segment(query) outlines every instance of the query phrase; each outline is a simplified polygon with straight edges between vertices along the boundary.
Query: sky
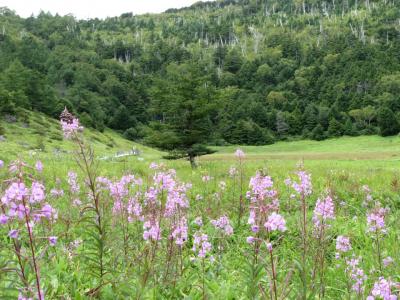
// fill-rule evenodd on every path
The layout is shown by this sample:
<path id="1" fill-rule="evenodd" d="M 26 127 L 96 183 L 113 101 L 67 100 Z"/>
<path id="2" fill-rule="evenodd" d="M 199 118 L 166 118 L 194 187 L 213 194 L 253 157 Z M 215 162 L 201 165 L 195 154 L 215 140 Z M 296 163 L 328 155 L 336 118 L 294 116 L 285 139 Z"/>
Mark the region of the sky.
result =
<path id="1" fill-rule="evenodd" d="M 32 14 L 36 15 L 42 10 L 53 14 L 57 13 L 61 15 L 72 14 L 79 19 L 96 18 L 103 18 L 117 16 L 127 12 L 132 12 L 133 14 L 156 13 L 162 12 L 170 8 L 179 8 L 189 6 L 199 0 L 0 0 L 0 7 L 5 6 L 13 10 L 22 17 L 28 17 Z M 211 0 L 202 0 L 206 2 Z"/>

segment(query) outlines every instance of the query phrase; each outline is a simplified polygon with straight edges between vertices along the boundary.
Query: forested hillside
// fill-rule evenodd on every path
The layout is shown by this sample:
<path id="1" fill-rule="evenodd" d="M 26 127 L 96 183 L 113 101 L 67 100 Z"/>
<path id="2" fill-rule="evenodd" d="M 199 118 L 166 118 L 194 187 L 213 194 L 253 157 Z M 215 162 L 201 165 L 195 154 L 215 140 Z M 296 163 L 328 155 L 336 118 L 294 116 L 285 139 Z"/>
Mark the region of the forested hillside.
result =
<path id="1" fill-rule="evenodd" d="M 295 137 L 322 139 L 332 136 L 371 134 L 391 135 L 399 132 L 400 112 L 400 2 L 395 0 L 225 0 L 213 2 L 198 3 L 188 8 L 167 11 L 162 14 L 134 16 L 130 13 L 104 20 L 78 20 L 71 16 L 58 16 L 42 13 L 36 17 L 21 18 L 8 8 L 0 8 L 0 114 L 18 114 L 20 108 L 35 110 L 57 117 L 65 106 L 79 116 L 84 125 L 101 130 L 107 127 L 120 131 L 129 139 L 151 143 L 167 140 L 174 149 L 174 138 L 170 128 L 191 132 L 189 139 L 200 139 L 211 144 L 268 144 L 280 139 Z"/>

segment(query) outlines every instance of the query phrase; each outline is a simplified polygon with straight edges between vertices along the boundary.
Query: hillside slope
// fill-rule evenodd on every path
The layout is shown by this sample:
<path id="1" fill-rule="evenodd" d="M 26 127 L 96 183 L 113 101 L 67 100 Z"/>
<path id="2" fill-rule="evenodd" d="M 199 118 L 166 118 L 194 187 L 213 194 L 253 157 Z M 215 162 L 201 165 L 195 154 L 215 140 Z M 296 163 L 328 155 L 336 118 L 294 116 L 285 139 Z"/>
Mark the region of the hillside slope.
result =
<path id="1" fill-rule="evenodd" d="M 10 115 L 0 118 L 0 159 L 7 160 L 18 158 L 25 158 L 37 155 L 45 157 L 52 157 L 55 159 L 67 156 L 73 151 L 74 147 L 72 142 L 63 139 L 61 128 L 58 120 L 53 119 L 41 113 L 28 111 L 24 111 L 22 116 L 17 119 Z M 159 158 L 161 153 L 153 149 L 141 145 L 125 139 L 121 135 L 110 129 L 101 132 L 88 128 L 84 128 L 84 138 L 93 149 L 97 157 L 110 160 L 122 152 L 128 152 L 134 149 L 139 151 L 138 159 L 146 159 Z"/>

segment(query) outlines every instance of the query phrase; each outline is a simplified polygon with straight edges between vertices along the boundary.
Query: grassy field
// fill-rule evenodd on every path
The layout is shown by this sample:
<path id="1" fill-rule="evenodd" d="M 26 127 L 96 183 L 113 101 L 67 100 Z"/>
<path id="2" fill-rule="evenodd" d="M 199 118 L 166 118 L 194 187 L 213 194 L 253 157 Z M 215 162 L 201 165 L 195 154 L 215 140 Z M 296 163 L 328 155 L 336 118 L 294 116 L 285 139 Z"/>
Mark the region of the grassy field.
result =
<path id="1" fill-rule="evenodd" d="M 129 203 L 129 197 L 116 198 L 112 191 L 100 192 L 106 202 L 96 213 L 86 209 L 92 206 L 87 174 L 77 167 L 76 144 L 63 140 L 58 122 L 36 113 L 29 113 L 29 122 L 1 123 L 6 140 L 0 143 L 0 159 L 8 163 L 19 157 L 33 166 L 38 159 L 44 163 L 43 173 L 37 175 L 45 185 L 47 193 L 52 189 L 62 189 L 66 192 L 60 198 L 48 194 L 46 200 L 58 210 L 59 219 L 53 224 L 38 224 L 35 234 L 40 236 L 36 245 L 41 257 L 41 278 L 47 299 L 89 299 L 95 297 L 103 299 L 268 299 L 272 284 L 269 255 L 263 242 L 271 241 L 274 247 L 279 299 L 298 299 L 303 292 L 302 268 L 307 269 L 307 292 L 309 299 L 364 299 L 380 276 L 400 282 L 399 252 L 398 248 L 400 219 L 400 137 L 383 138 L 376 136 L 346 137 L 318 142 L 312 141 L 279 142 L 273 145 L 240 147 L 245 153 L 241 165 L 234 153 L 238 146 L 215 147 L 216 153 L 198 158 L 198 169 L 191 170 L 189 162 L 183 160 L 169 161 L 162 159 L 162 152 L 125 140 L 117 133 L 107 130 L 103 133 L 85 129 L 84 139 L 94 150 L 96 159 L 93 169 L 95 176 L 106 176 L 115 184 L 122 182 L 121 175 L 131 174 L 142 180 L 147 191 L 152 188 L 159 189 L 153 177 L 154 173 L 170 176 L 168 169 L 175 169 L 178 175 L 172 179 L 178 188 L 181 181 L 193 184 L 186 192 L 191 208 L 180 211 L 188 220 L 188 245 L 181 249 L 170 245 L 166 236 L 159 243 L 143 241 L 143 221 L 128 222 L 115 212 L 115 202 Z M 249 181 L 258 171 L 272 177 L 281 208 L 279 212 L 285 217 L 288 230 L 283 233 L 259 234 L 263 241 L 257 263 L 253 260 L 254 247 L 246 242 L 248 236 L 254 234 L 247 223 L 250 207 L 247 200 L 243 200 L 243 215 L 239 218 L 238 205 L 241 189 L 243 197 L 249 188 Z M 12 227 L 0 226 L 0 298 L 15 297 L 18 288 L 28 294 L 34 289 L 34 271 L 26 265 L 31 288 L 26 290 L 19 279 L 3 270 L 18 268 L 13 259 L 13 249 L 7 234 Z M 298 204 L 299 195 L 283 183 L 289 177 L 296 180 L 299 161 L 312 178 L 312 194 L 306 197 L 305 215 L 308 220 L 308 250 L 306 262 L 301 263 L 301 216 Z M 335 261 L 335 240 L 338 235 L 350 236 L 352 249 L 346 256 L 362 257 L 359 266 L 367 276 L 362 281 L 364 291 L 360 297 L 351 289 L 352 281 L 345 269 L 346 260 Z M 334 203 L 336 216 L 321 239 L 315 238 L 312 217 L 317 199 L 324 199 L 331 194 Z M 376 236 L 367 233 L 366 215 L 374 210 L 377 202 L 391 210 L 385 220 L 388 231 L 380 237 L 378 257 Z M 195 232 L 207 233 L 212 247 L 205 263 L 196 262 L 192 248 Z M 233 236 L 227 236 L 213 226 L 211 221 L 227 215 L 234 229 Z M 81 191 L 73 196 L 67 174 L 74 170 L 78 175 Z M 49 249 L 40 237 L 46 234 L 59 236 L 57 247 Z M 166 235 L 173 220 L 165 217 L 162 206 L 156 208 Z M 115 154 L 133 148 L 140 149 L 140 155 L 114 158 Z M 106 257 L 107 272 L 103 276 L 98 273 L 98 258 Z M 104 221 L 104 233 L 97 232 L 98 223 L 86 223 L 88 218 L 95 220 L 100 216 Z M 383 257 L 393 257 L 395 263 L 385 268 L 379 268 Z M 365 185 L 369 185 L 371 197 L 377 201 L 366 204 Z M 231 166 L 241 170 L 241 174 L 231 178 L 228 173 Z M 143 209 L 143 218 L 150 218 L 154 208 Z M 149 170 L 152 161 L 166 165 L 155 170 Z M 126 193 L 132 197 L 142 189 L 138 186 Z M 144 208 L 149 205 L 144 192 L 140 198 Z M 85 242 L 72 251 L 71 244 L 80 240 Z M 0 179 L 6 179 L 8 175 L 4 168 L 0 172 Z M 200 217 L 205 226 L 196 225 L 195 219 Z M 74 204 L 75 196 L 83 202 L 82 206 Z M 317 258 L 325 252 L 322 266 Z M 203 181 L 206 175 L 210 176 L 210 181 Z M 160 203 L 166 199 L 161 192 Z M 172 192 L 180 194 L 182 187 Z M 285 284 L 289 291 L 284 291 Z"/>
<path id="2" fill-rule="evenodd" d="M 198 160 L 199 168 L 193 171 L 185 160 L 171 161 L 162 160 L 162 152 L 144 146 L 127 140 L 109 129 L 102 133 L 89 129 L 85 129 L 84 134 L 87 143 L 91 145 L 94 150 L 96 157 L 108 159 L 99 160 L 101 173 L 105 175 L 119 174 L 123 172 L 133 172 L 142 175 L 146 174 L 149 164 L 153 161 L 162 161 L 170 167 L 175 169 L 182 177 L 194 180 L 201 174 L 210 172 L 223 174 L 236 162 L 233 154 L 237 148 L 241 148 L 245 153 L 246 173 L 248 177 L 258 169 L 267 168 L 271 174 L 280 179 L 284 178 L 288 172 L 294 171 L 298 162 L 302 161 L 308 170 L 325 181 L 334 176 L 357 177 L 360 182 L 368 184 L 378 190 L 386 189 L 393 184 L 396 190 L 396 183 L 400 175 L 400 137 L 382 137 L 376 136 L 344 137 L 317 142 L 309 140 L 286 142 L 278 142 L 272 145 L 260 146 L 235 146 L 213 147 L 217 152 L 211 155 L 202 156 Z M 28 122 L 9 123 L 2 121 L 0 125 L 4 128 L 6 141 L 0 142 L 0 159 L 8 162 L 19 157 L 30 162 L 40 159 L 53 170 L 52 177 L 63 176 L 76 165 L 72 157 L 74 147 L 73 143 L 63 140 L 58 121 L 47 117 L 39 113 L 28 112 Z M 113 158 L 118 152 L 128 151 L 134 148 L 140 150 L 140 156 L 133 156 Z"/>

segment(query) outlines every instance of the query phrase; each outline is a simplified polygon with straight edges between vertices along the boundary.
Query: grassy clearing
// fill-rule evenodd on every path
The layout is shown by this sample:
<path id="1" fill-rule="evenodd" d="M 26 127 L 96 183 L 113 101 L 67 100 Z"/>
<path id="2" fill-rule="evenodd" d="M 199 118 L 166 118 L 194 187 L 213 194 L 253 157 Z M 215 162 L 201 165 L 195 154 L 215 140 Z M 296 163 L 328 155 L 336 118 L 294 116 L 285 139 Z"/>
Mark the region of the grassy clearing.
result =
<path id="1" fill-rule="evenodd" d="M 281 142 L 274 145 L 255 147 L 246 146 L 241 147 L 246 154 L 243 164 L 243 192 L 247 191 L 250 178 L 259 170 L 271 176 L 281 204 L 281 211 L 287 222 L 288 231 L 282 234 L 282 239 L 274 240 L 275 252 L 278 268 L 277 280 L 280 287 L 284 284 L 289 270 L 295 270 L 290 282 L 292 291 L 286 298 L 297 299 L 301 289 L 301 280 L 294 262 L 300 260 L 299 243 L 300 234 L 298 201 L 291 198 L 293 191 L 283 183 L 286 178 L 295 176 L 297 162 L 303 160 L 305 169 L 312 174 L 313 192 L 307 199 L 307 215 L 310 222 L 315 203 L 329 191 L 334 197 L 336 217 L 329 229 L 326 246 L 325 299 L 341 299 L 347 297 L 346 284 L 347 278 L 342 266 L 338 269 L 334 258 L 335 239 L 339 234 L 351 237 L 354 255 L 362 256 L 361 266 L 369 276 L 364 284 L 368 293 L 379 275 L 391 276 L 398 281 L 399 268 L 397 263 L 379 273 L 377 269 L 376 249 L 373 238 L 367 235 L 366 214 L 372 208 L 363 206 L 364 198 L 363 185 L 370 186 L 374 198 L 392 210 L 386 220 L 389 232 L 382 242 L 382 257 L 391 256 L 398 262 L 399 219 L 400 197 L 400 161 L 397 156 L 400 151 L 400 137 L 384 138 L 373 136 L 326 140 L 322 142 L 307 141 Z M 165 273 L 165 254 L 169 243 L 161 243 L 159 253 L 154 259 L 154 275 L 146 286 L 140 289 L 143 268 L 149 267 L 141 260 L 133 260 L 143 253 L 149 253 L 151 245 L 142 240 L 143 226 L 141 222 L 130 224 L 125 228 L 120 228 L 119 219 L 111 213 L 111 205 L 103 216 L 109 222 L 106 257 L 110 259 L 112 278 L 116 278 L 116 283 L 102 288 L 102 299 L 134 299 L 139 294 L 145 299 L 202 299 L 202 286 L 201 267 L 189 259 L 194 255 L 191 249 L 193 234 L 198 228 L 194 223 L 195 217 L 202 216 L 205 225 L 203 229 L 210 237 L 217 263 L 207 265 L 207 271 L 205 275 L 207 298 L 212 299 L 249 299 L 252 289 L 257 291 L 259 284 L 268 290 L 271 279 L 263 268 L 258 279 L 249 280 L 249 255 L 253 248 L 246 243 L 246 238 L 252 234 L 247 223 L 249 212 L 246 202 L 241 225 L 237 226 L 238 210 L 239 181 L 228 176 L 230 166 L 239 166 L 234 154 L 237 146 L 214 148 L 219 152 L 199 158 L 199 167 L 193 171 L 185 160 L 169 161 L 162 160 L 166 167 L 176 169 L 179 180 L 192 183 L 193 187 L 186 193 L 191 204 L 187 214 L 189 225 L 189 245 L 183 249 L 184 271 L 173 286 L 169 282 L 158 279 Z M 78 169 L 72 151 L 77 146 L 68 141 L 63 141 L 57 122 L 38 114 L 30 114 L 29 127 L 21 123 L 1 123 L 5 129 L 6 141 L 0 143 L 0 158 L 7 163 L 18 157 L 33 164 L 38 158 L 44 163 L 44 172 L 40 175 L 48 192 L 53 188 L 63 188 L 67 193 L 59 199 L 48 196 L 47 200 L 59 211 L 60 218 L 52 234 L 59 236 L 58 248 L 53 248 L 42 264 L 42 281 L 49 299 L 88 299 L 85 294 L 100 283 L 85 267 L 85 247 L 79 248 L 79 255 L 67 259 L 65 247 L 77 239 L 88 239 L 88 229 L 81 224 L 81 209 L 71 204 L 74 198 L 68 193 L 67 173 L 73 169 L 77 172 L 83 189 L 84 174 Z M 162 153 L 125 140 L 115 132 L 107 131 L 101 133 L 85 129 L 85 139 L 93 148 L 97 157 L 107 156 L 136 147 L 142 151 L 141 157 L 132 156 L 97 161 L 96 176 L 106 176 L 117 180 L 124 174 L 131 174 L 142 178 L 146 187 L 153 186 L 152 177 L 154 171 L 148 169 L 151 161 L 161 161 Z M 209 222 L 227 214 L 234 226 L 234 236 L 222 239 L 224 248 L 218 251 L 222 238 Z M 313 267 L 313 258 L 319 251 L 316 245 L 310 244 L 308 267 Z M 4 238 L 0 242 L 9 245 L 6 227 L 0 228 Z M 130 231 L 130 239 L 126 242 L 122 237 L 123 230 Z M 84 204 L 88 199 L 86 189 L 79 195 Z M 263 257 L 259 262 L 268 269 L 269 261 Z M 207 184 L 201 180 L 203 175 L 210 175 L 211 179 Z M 12 257 L 5 246 L 3 258 Z M 226 190 L 222 191 L 219 186 L 222 180 L 226 183 Z M 128 247 L 128 254 L 122 252 L 124 245 Z M 205 201 L 195 200 L 199 194 Z M 4 291 L 0 283 L 0 295 Z M 6 179 L 4 171 L 0 176 Z"/>

